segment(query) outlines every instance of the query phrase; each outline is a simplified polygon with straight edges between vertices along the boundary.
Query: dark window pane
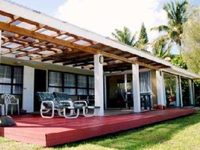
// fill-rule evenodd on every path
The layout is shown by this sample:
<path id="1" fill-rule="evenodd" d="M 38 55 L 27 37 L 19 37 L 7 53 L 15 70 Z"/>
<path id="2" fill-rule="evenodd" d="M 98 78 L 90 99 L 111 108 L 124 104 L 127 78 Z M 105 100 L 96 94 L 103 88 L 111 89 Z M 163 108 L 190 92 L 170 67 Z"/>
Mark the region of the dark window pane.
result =
<path id="1" fill-rule="evenodd" d="M 62 92 L 62 88 L 50 87 L 49 88 L 49 92 Z"/>
<path id="2" fill-rule="evenodd" d="M 23 75 L 22 68 L 16 67 L 14 69 L 14 74 L 13 83 L 16 84 L 17 83 L 18 84 L 22 84 L 22 82 L 23 76 L 22 78 Z"/>
<path id="3" fill-rule="evenodd" d="M 87 87 L 87 77 L 82 75 L 78 75 L 78 87 L 82 87 L 85 88 Z"/>
<path id="4" fill-rule="evenodd" d="M 64 86 L 67 87 L 75 87 L 75 75 L 73 74 L 64 74 Z"/>
<path id="5" fill-rule="evenodd" d="M 0 85 L 0 93 L 2 94 L 6 93 L 10 94 L 11 92 L 11 85 Z"/>
<path id="6" fill-rule="evenodd" d="M 62 74 L 58 72 L 49 72 L 49 86 L 62 86 Z"/>
<path id="7" fill-rule="evenodd" d="M 9 66 L 0 65 L 0 83 L 11 83 L 11 67 Z"/>
<path id="8" fill-rule="evenodd" d="M 78 95 L 87 95 L 87 89 L 78 89 L 77 91 Z"/>
<path id="9" fill-rule="evenodd" d="M 65 88 L 64 91 L 66 93 L 69 95 L 76 95 L 76 89 L 74 88 Z"/>
<path id="10" fill-rule="evenodd" d="M 89 88 L 94 88 L 94 77 L 89 77 Z"/>
<path id="11" fill-rule="evenodd" d="M 89 95 L 94 95 L 94 90 L 90 89 L 89 91 Z"/>
<path id="12" fill-rule="evenodd" d="M 13 87 L 13 94 L 22 94 L 22 86 L 16 86 L 18 85 L 14 86 Z"/>

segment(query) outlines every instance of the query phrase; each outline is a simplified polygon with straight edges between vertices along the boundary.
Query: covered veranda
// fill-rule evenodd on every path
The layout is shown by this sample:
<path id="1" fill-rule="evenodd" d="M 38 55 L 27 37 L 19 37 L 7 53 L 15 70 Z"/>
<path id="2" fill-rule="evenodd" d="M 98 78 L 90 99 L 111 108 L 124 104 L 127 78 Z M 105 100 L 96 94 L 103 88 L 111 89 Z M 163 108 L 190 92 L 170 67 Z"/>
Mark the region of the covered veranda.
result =
<path id="1" fill-rule="evenodd" d="M 49 67 L 60 70 L 76 71 L 89 74 L 94 76 L 94 95 L 95 106 L 101 107 L 95 114 L 103 117 L 107 99 L 106 93 L 108 89 L 106 86 L 106 77 L 118 74 L 124 75 L 124 89 L 127 90 L 127 76 L 130 75 L 131 81 L 131 91 L 133 107 L 132 110 L 135 112 L 141 112 L 141 103 L 140 99 L 141 95 L 140 78 L 140 70 L 149 70 L 154 72 L 154 78 L 152 84 L 155 92 L 153 94 L 157 105 L 166 106 L 166 93 L 164 79 L 164 73 L 169 73 L 175 75 L 177 107 L 183 107 L 183 99 L 181 83 L 182 76 L 189 81 L 189 98 L 192 104 L 194 104 L 194 89 L 192 80 L 200 77 L 199 76 L 174 66 L 168 62 L 153 56 L 147 52 L 141 51 L 113 40 L 74 26 L 66 22 L 61 21 L 38 12 L 26 8 L 10 2 L 2 0 L 0 3 L 0 35 L 1 39 L 0 50 L 0 63 L 19 66 L 23 67 L 23 84 L 23 90 L 21 86 L 22 93 L 21 102 L 21 107 L 28 112 L 34 112 L 34 88 L 38 83 L 34 83 L 34 74 L 37 67 L 45 69 Z M 13 87 L 17 87 L 19 84 L 11 84 L 15 85 L 10 89 L 13 91 Z M 5 87 L 9 83 L 1 83 Z M 49 90 L 46 86 L 47 92 Z"/>
<path id="2" fill-rule="evenodd" d="M 168 62 L 153 56 L 147 52 L 141 51 L 123 44 L 82 29 L 65 22 L 56 19 L 43 14 L 39 12 L 28 9 L 5 0 L 1 0 L 0 3 L 0 65 L 6 65 L 22 67 L 23 75 L 23 82 L 14 84 L 15 80 L 9 80 L 7 76 L 2 78 L 0 85 L 5 93 L 14 94 L 15 88 L 18 87 L 21 94 L 21 109 L 26 110 L 30 115 L 26 115 L 13 116 L 17 123 L 17 126 L 10 128 L 0 128 L 0 135 L 5 137 L 24 142 L 28 142 L 45 146 L 52 146 L 85 139 L 134 128 L 162 121 L 191 114 L 196 111 L 192 108 L 177 108 L 147 112 L 142 113 L 140 85 L 140 70 L 148 70 L 154 72 L 154 77 L 153 81 L 155 102 L 157 105 L 166 106 L 166 96 L 164 80 L 164 72 L 172 74 L 176 76 L 175 84 L 176 84 L 177 107 L 182 107 L 184 98 L 182 94 L 181 77 L 184 77 L 189 80 L 190 98 L 191 102 L 194 102 L 194 92 L 192 80 L 200 77 L 199 76 L 182 69 L 175 67 Z M 61 117 L 56 117 L 52 119 L 45 119 L 38 115 L 31 115 L 34 110 L 34 87 L 42 82 L 41 73 L 38 77 L 41 81 L 34 83 L 37 68 L 45 70 L 51 70 L 75 72 L 94 76 L 94 105 L 100 107 L 96 111 L 96 117 L 81 117 L 72 120 Z M 110 77 L 120 74 L 124 76 L 124 87 L 127 91 L 128 76 L 130 76 L 131 82 L 131 98 L 133 105 L 130 110 L 136 113 L 125 115 L 121 115 L 111 112 L 109 116 L 105 116 L 106 102 L 107 99 L 106 94 L 108 87 L 106 87 L 106 77 Z M 15 68 L 11 67 L 12 77 L 15 75 Z M 45 86 L 47 92 L 50 88 Z M 12 92 L 8 93 L 8 88 Z M 0 94 L 4 94 L 2 91 Z M 11 81 L 11 83 L 6 82 Z"/>
<path id="3" fill-rule="evenodd" d="M 1 61 L 1 63 L 8 63 L 13 60 L 15 64 L 24 66 L 24 81 L 33 82 L 33 78 L 29 75 L 34 73 L 34 68 L 30 65 L 26 65 L 31 63 L 37 65 L 37 63 L 44 64 L 53 64 L 59 66 L 67 67 L 72 69 L 75 68 L 87 71 L 94 75 L 94 79 L 95 87 L 94 85 L 95 106 L 101 107 L 95 115 L 104 116 L 104 103 L 105 95 L 104 74 L 110 74 L 118 72 L 123 72 L 130 69 L 132 76 L 132 85 L 133 95 L 132 97 L 134 105 L 133 110 L 135 112 L 141 112 L 140 92 L 139 81 L 139 70 L 145 68 L 156 71 L 159 77 L 161 70 L 159 69 L 168 68 L 172 65 L 171 64 L 147 53 L 122 44 L 112 40 L 87 31 L 74 26 L 68 23 L 60 21 L 35 11 L 1 0 L 0 11 Z M 33 106 L 34 102 L 33 95 L 33 89 L 24 84 L 23 93 L 22 108 L 29 112 L 33 112 Z M 164 101 L 162 94 L 158 99 L 158 104 L 163 105 Z M 156 88 L 162 91 L 163 87 Z"/>

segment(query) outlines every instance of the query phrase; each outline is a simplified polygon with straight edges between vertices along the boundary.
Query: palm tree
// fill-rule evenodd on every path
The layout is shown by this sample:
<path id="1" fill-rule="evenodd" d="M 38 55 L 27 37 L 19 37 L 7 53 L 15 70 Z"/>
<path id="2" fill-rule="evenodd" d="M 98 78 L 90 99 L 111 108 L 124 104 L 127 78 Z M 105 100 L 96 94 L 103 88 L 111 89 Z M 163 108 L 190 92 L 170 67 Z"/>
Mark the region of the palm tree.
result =
<path id="1" fill-rule="evenodd" d="M 187 20 L 188 17 L 187 12 L 188 1 L 187 0 L 183 0 L 183 1 L 170 2 L 170 3 L 165 4 L 163 8 L 167 14 L 168 20 L 168 25 L 161 25 L 157 27 L 153 28 L 152 29 L 152 30 L 156 30 L 160 32 L 164 32 L 163 38 L 165 38 L 165 41 L 169 43 L 169 46 L 175 43 L 179 46 L 181 47 L 182 45 L 182 39 L 183 29 L 183 25 Z M 159 37 L 158 41 L 160 39 Z"/>
<path id="2" fill-rule="evenodd" d="M 153 49 L 153 54 L 158 57 L 165 59 L 170 59 L 171 57 L 170 51 L 171 47 L 171 45 L 167 45 L 170 43 L 167 43 L 166 38 L 167 37 L 163 37 L 163 36 L 158 39 L 159 40 L 154 41 L 152 45 Z"/>
<path id="3" fill-rule="evenodd" d="M 118 40 L 118 41 L 126 44 L 131 46 L 135 46 L 136 42 L 135 41 L 135 35 L 136 37 L 135 33 L 133 36 L 130 30 L 126 27 L 122 27 L 124 28 L 122 30 L 116 29 L 115 30 L 114 34 L 113 32 L 112 34 L 114 38 Z"/>

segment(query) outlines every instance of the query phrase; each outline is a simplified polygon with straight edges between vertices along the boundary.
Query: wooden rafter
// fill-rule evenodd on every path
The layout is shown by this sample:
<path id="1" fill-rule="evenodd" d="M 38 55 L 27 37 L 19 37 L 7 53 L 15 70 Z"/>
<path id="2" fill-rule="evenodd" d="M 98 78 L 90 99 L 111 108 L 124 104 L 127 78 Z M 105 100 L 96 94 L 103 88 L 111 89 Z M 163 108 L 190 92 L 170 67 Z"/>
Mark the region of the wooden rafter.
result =
<path id="1" fill-rule="evenodd" d="M 60 34 L 65 34 L 74 37 L 74 41 L 68 41 L 56 38 L 52 36 L 50 36 L 37 32 L 33 31 L 10 24 L 8 23 L 0 22 L 0 29 L 10 32 L 17 34 L 15 35 L 24 36 L 31 37 L 36 39 L 40 41 L 44 41 L 55 44 L 56 45 L 66 47 L 87 53 L 92 54 L 101 54 L 106 57 L 109 57 L 113 59 L 120 60 L 120 61 L 133 64 L 133 63 L 137 63 L 141 66 L 152 69 L 158 69 L 163 66 L 164 68 L 165 66 L 158 63 L 159 67 L 153 66 L 150 64 L 151 60 L 146 59 L 144 60 L 129 58 L 134 56 L 136 56 L 128 52 L 123 52 L 117 49 L 98 43 L 92 41 L 69 33 L 65 32 L 49 27 L 45 25 L 42 25 L 36 22 L 35 22 L 19 17 L 10 16 L 8 15 L 10 18 L 24 22 L 34 25 L 39 28 L 44 28 L 51 31 L 54 31 L 59 34 L 56 36 L 60 36 Z M 75 43 L 72 43 L 80 39 L 90 43 L 92 44 L 89 46 L 80 45 Z M 40 58 L 44 60 L 44 57 L 50 57 L 47 55 Z M 99 44 L 100 48 L 97 48 L 94 46 Z M 102 50 L 101 47 L 101 45 L 102 46 Z M 15 37 L 18 38 L 17 36 Z M 109 50 L 104 50 L 107 49 Z"/>
<path id="2" fill-rule="evenodd" d="M 0 22 L 0 28 L 1 30 L 5 30 L 7 31 L 16 33 L 21 35 L 28 36 L 44 41 L 47 41 L 56 44 L 72 48 L 77 49 L 81 51 L 82 51 L 93 54 L 101 54 L 106 57 L 110 57 L 114 59 L 118 59 L 125 62 L 130 63 L 136 63 L 133 61 L 127 60 L 126 58 L 113 54 L 105 52 L 101 50 L 89 47 L 82 46 L 77 44 L 71 43 L 63 40 L 57 39 L 54 38 L 40 33 L 30 31 L 26 29 L 19 27 L 7 24 L 7 23 Z"/>

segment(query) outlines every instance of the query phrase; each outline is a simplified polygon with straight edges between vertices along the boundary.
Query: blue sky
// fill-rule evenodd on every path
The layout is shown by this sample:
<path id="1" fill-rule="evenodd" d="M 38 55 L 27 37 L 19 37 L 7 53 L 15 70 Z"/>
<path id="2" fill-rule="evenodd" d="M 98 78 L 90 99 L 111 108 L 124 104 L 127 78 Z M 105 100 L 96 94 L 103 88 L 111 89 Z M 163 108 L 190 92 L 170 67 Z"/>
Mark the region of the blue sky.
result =
<path id="1" fill-rule="evenodd" d="M 66 0 L 12 0 L 12 1 L 25 6 L 39 11 L 43 12 L 52 16 L 54 15 L 58 8 L 60 6 L 66 2 L 68 1 Z M 189 2 L 193 5 L 198 6 L 196 5 L 200 5 L 200 0 L 189 0 Z M 133 2 L 137 3 L 136 1 Z"/>
<path id="2" fill-rule="evenodd" d="M 53 16 L 56 11 L 60 5 L 61 6 L 65 1 L 66 3 L 66 0 L 11 0 L 14 2 L 22 5 L 32 9 L 37 10 L 49 15 Z"/>

